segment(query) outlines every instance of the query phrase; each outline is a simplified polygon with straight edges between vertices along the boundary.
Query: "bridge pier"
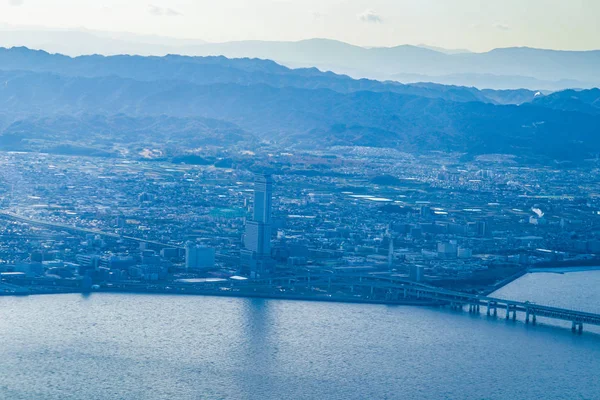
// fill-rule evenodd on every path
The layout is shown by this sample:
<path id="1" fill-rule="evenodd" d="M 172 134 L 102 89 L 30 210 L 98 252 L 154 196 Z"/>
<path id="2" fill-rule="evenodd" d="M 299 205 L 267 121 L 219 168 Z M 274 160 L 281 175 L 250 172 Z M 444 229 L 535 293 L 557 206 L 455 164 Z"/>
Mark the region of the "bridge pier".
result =
<path id="1" fill-rule="evenodd" d="M 583 332 L 583 323 L 574 321 L 572 323 L 572 332 L 582 334 Z"/>
<path id="2" fill-rule="evenodd" d="M 473 294 L 456 292 L 414 284 L 401 279 L 376 277 L 372 277 L 361 279 L 363 283 L 370 282 L 370 285 L 355 285 L 358 279 L 347 281 L 341 285 L 335 282 L 328 276 L 312 276 L 293 279 L 284 278 L 284 282 L 294 283 L 294 287 L 306 284 L 311 289 L 311 282 L 320 281 L 325 287 L 325 279 L 327 279 L 327 286 L 334 288 L 341 286 L 343 290 L 366 295 L 370 293 L 371 298 L 390 300 L 405 298 L 416 299 L 425 299 L 448 307 L 453 310 L 466 311 L 466 306 L 471 314 L 481 313 L 481 306 L 485 307 L 487 316 L 497 318 L 499 308 L 506 311 L 505 317 L 506 321 L 517 321 L 517 313 L 521 311 L 524 313 L 524 323 L 536 325 L 538 313 L 541 317 L 572 321 L 572 331 L 582 333 L 584 324 L 600 325 L 600 314 L 596 314 L 540 305 L 534 303 L 506 300 Z M 264 280 L 272 284 L 277 284 L 277 280 Z"/>
<path id="3" fill-rule="evenodd" d="M 512 320 L 515 321 L 516 319 L 517 314 L 517 310 L 515 306 L 510 306 L 512 305 L 508 304 L 506 306 L 506 320 L 507 320 L 511 319 L 511 312 L 512 310 Z"/>
<path id="4" fill-rule="evenodd" d="M 497 317 L 497 303 L 492 301 L 489 301 L 487 305 L 487 314 L 489 317 L 492 313 L 493 310 L 493 316 L 496 317 Z"/>

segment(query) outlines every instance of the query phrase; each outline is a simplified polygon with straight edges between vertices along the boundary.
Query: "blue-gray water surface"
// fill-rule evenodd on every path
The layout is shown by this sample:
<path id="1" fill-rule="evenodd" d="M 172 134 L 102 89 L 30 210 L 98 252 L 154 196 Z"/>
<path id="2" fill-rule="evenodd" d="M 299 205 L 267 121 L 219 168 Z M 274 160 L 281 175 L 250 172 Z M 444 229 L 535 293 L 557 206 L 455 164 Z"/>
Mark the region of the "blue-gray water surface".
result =
<path id="1" fill-rule="evenodd" d="M 566 328 L 546 325 L 527 326 L 522 322 L 515 323 L 441 309 L 411 307 L 229 298 L 106 294 L 95 294 L 88 297 L 77 295 L 40 296 L 23 298 L 0 298 L 0 399 L 355 399 L 600 399 L 600 335 L 588 332 L 579 337 Z M 504 288 L 495 294 L 540 302 L 551 299 L 555 305 L 571 306 L 575 303 L 592 308 L 599 304 L 600 271 L 568 274 L 530 274 Z M 594 291 L 588 296 L 581 295 L 584 289 Z"/>

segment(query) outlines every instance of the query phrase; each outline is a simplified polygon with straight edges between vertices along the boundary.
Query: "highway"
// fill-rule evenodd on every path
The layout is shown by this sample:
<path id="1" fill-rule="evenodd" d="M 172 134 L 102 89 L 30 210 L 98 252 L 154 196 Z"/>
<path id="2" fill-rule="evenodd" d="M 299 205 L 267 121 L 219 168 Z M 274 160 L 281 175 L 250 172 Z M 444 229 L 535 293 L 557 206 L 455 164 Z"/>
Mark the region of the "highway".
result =
<path id="1" fill-rule="evenodd" d="M 584 324 L 600 326 L 600 314 L 549 306 L 528 302 L 516 301 L 452 291 L 417 283 L 404 279 L 392 277 L 369 275 L 322 275 L 318 275 L 247 281 L 239 284 L 257 291 L 275 287 L 286 290 L 323 290 L 327 292 L 346 291 L 357 293 L 372 299 L 382 298 L 392 302 L 401 299 L 410 299 L 436 302 L 436 304 L 458 308 L 468 307 L 471 313 L 479 313 L 484 306 L 487 311 L 487 315 L 497 316 L 497 309 L 506 310 L 505 318 L 516 320 L 518 312 L 525 314 L 525 322 L 536 324 L 538 316 L 572 322 L 572 331 L 582 333 Z"/>
<path id="2" fill-rule="evenodd" d="M 0 218 L 8 219 L 57 230 L 63 230 L 63 231 L 97 235 L 114 239 L 122 239 L 137 242 L 150 244 L 162 248 L 168 247 L 171 248 L 178 247 L 163 243 L 129 236 L 123 236 L 113 233 L 95 229 L 85 228 L 60 223 L 38 220 L 25 217 L 9 212 L 0 209 Z"/>

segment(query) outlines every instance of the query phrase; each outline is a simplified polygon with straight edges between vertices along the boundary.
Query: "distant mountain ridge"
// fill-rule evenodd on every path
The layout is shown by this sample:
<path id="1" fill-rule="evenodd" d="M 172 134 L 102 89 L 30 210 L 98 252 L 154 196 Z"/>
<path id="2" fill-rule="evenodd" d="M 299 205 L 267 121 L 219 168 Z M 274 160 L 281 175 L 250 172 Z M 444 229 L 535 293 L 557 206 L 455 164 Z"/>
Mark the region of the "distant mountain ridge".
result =
<path id="1" fill-rule="evenodd" d="M 546 102 L 547 98 L 526 90 L 497 91 L 429 84 L 405 85 L 394 83 L 360 80 L 312 69 L 293 70 L 269 61 L 217 57 L 195 58 L 177 56 L 157 57 L 106 57 L 96 56 L 72 58 L 19 48 L 0 51 L 0 149 L 40 149 L 39 143 L 69 144 L 68 151 L 89 152 L 91 148 L 111 155 L 110 141 L 134 148 L 140 143 L 149 143 L 157 147 L 183 147 L 198 145 L 230 146 L 234 144 L 265 141 L 293 148 L 323 149 L 332 146 L 361 146 L 398 149 L 415 153 L 438 151 L 458 152 L 470 155 L 505 153 L 546 162 L 556 159 L 579 161 L 600 153 L 600 116 L 588 108 L 574 109 L 559 101 L 563 97 L 580 96 L 584 105 L 596 107 L 595 92 L 560 92 L 547 97 L 557 100 Z M 511 99 L 528 99 L 523 105 L 501 105 Z"/>
<path id="2" fill-rule="evenodd" d="M 432 46 L 424 44 L 420 44 L 416 47 L 419 47 L 435 51 L 446 54 L 458 54 L 469 53 L 473 53 L 473 52 L 467 49 L 448 49 L 436 46 Z"/>
<path id="3" fill-rule="evenodd" d="M 416 46 L 407 45 L 366 48 L 328 39 L 310 39 L 293 42 L 261 41 L 244 41 L 220 43 L 207 43 L 200 41 L 165 38 L 120 35 L 89 31 L 20 31 L 0 30 L 0 46 L 24 46 L 73 55 L 98 53 L 107 55 L 124 54 L 156 55 L 161 56 L 171 53 L 194 56 L 224 56 L 230 58 L 258 58 L 272 60 L 289 67 L 315 67 L 358 78 L 368 78 L 380 80 L 398 80 L 405 83 L 428 82 L 495 89 L 561 90 L 571 88 L 590 88 L 600 86 L 600 78 L 596 72 L 600 67 L 600 51 L 561 51 L 519 47 L 495 49 L 484 53 L 438 48 L 426 45 Z"/>
<path id="4" fill-rule="evenodd" d="M 406 45 L 386 48 L 364 48 L 324 39 L 313 39 L 297 42 L 235 42 L 220 44 L 208 44 L 196 47 L 194 53 L 200 55 L 224 55 L 228 57 L 256 57 L 275 60 L 285 65 L 300 67 L 309 65 L 324 69 L 347 74 L 354 77 L 369 77 L 377 79 L 393 79 L 404 74 L 418 74 L 424 77 L 423 81 L 436 82 L 437 77 L 478 75 L 481 81 L 477 86 L 481 88 L 522 88 L 513 86 L 510 80 L 534 77 L 539 82 L 544 82 L 549 87 L 530 87 L 530 89 L 543 89 L 556 90 L 571 87 L 562 85 L 561 81 L 575 82 L 583 88 L 600 85 L 600 78 L 596 72 L 600 67 L 600 51 L 561 51 L 526 48 L 509 48 L 497 49 L 484 53 L 469 53 L 447 54 L 429 49 Z M 482 78 L 487 75 L 495 76 L 489 85 Z"/>
<path id="5" fill-rule="evenodd" d="M 278 87 L 294 87 L 312 89 L 330 89 L 343 93 L 367 90 L 380 92 L 384 91 L 457 101 L 478 101 L 499 104 L 519 104 L 530 101 L 534 98 L 535 92 L 523 90 L 517 92 L 488 96 L 483 92 L 474 88 L 426 84 L 404 85 L 397 82 L 383 82 L 365 79 L 355 80 L 349 77 L 328 72 L 322 72 L 315 68 L 290 69 L 269 60 L 253 59 L 228 59 L 224 57 L 193 57 L 174 55 L 161 57 L 119 56 L 106 57 L 97 55 L 71 58 L 63 55 L 50 54 L 44 51 L 33 51 L 26 48 L 0 49 L 0 66 L 5 71 L 16 70 L 57 73 L 64 76 L 93 77 L 105 77 L 116 76 L 143 81 L 183 81 L 201 85 L 220 83 L 263 84 Z"/>
<path id="6" fill-rule="evenodd" d="M 98 54 L 108 55 L 129 54 L 136 54 L 148 56 L 159 56 L 171 53 L 179 53 L 178 49 L 183 46 L 198 45 L 207 43 L 201 40 L 189 40 L 164 37 L 153 35 L 144 35 L 120 32 L 107 32 L 84 29 L 70 29 L 72 30 L 22 28 L 0 23 L 0 47 L 25 47 L 69 55 Z"/>

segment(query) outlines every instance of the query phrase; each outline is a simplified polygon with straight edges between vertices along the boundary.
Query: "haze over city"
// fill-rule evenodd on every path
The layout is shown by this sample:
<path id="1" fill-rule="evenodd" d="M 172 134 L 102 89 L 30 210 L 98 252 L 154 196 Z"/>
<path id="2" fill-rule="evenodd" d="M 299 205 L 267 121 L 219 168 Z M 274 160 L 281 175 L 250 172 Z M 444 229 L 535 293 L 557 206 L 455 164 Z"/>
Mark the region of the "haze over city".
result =
<path id="1" fill-rule="evenodd" d="M 597 1 L 515 0 L 363 0 L 79 1 L 0 0 L 0 338 L 0 399 L 143 399 L 154 400 L 407 399 L 482 400 L 600 398 L 600 51 Z"/>

